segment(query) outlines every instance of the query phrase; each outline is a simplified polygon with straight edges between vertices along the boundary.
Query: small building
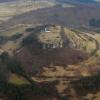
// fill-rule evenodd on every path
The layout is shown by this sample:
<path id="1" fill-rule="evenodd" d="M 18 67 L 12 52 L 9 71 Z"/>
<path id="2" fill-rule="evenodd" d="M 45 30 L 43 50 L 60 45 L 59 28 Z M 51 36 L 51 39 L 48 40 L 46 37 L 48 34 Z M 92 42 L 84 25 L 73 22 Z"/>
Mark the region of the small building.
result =
<path id="1" fill-rule="evenodd" d="M 45 32 L 48 32 L 46 33 L 51 32 L 48 28 L 47 28 L 45 28 Z"/>

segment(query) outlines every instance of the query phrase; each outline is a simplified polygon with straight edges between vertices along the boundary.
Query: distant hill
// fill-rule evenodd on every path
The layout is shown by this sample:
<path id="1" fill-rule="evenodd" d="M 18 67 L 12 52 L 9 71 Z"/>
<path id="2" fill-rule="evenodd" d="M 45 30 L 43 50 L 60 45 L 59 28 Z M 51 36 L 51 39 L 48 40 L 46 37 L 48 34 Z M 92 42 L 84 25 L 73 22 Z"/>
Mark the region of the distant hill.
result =
<path id="1" fill-rule="evenodd" d="M 55 0 L 58 1 L 60 3 L 68 3 L 80 6 L 86 6 L 91 7 L 100 8 L 100 0 Z"/>
<path id="2" fill-rule="evenodd" d="M 0 3 L 5 2 L 16 1 L 14 0 L 0 0 Z"/>
<path id="3" fill-rule="evenodd" d="M 71 2 L 75 3 L 73 2 L 80 3 L 95 3 L 100 2 L 100 0 L 56 0 L 59 1 L 66 2 L 66 1 Z"/>
<path id="4" fill-rule="evenodd" d="M 81 3 L 94 3 L 96 1 L 99 2 L 100 0 L 59 0 L 59 1 L 73 1 L 73 2 L 81 2 Z M 10 1 L 16 1 L 16 0 L 0 0 L 0 2 L 10 2 Z M 49 0 L 49 1 L 51 1 Z M 41 0 L 40 0 L 41 1 Z M 48 1 L 48 0 L 47 0 Z"/>
<path id="5" fill-rule="evenodd" d="M 99 0 L 55 0 L 57 1 L 65 3 L 68 2 L 76 3 L 80 3 L 87 4 L 87 3 L 91 4 L 99 2 Z"/>
<path id="6" fill-rule="evenodd" d="M 83 3 L 95 3 L 97 1 L 93 0 L 56 0 L 59 1 L 65 2 L 68 1 L 77 2 L 80 3 L 78 2 Z"/>
<path id="7" fill-rule="evenodd" d="M 1 24 L 2 28 L 4 28 L 4 29 L 15 25 L 16 24 L 35 24 L 33 23 L 37 24 L 35 23 L 39 24 L 46 23 L 58 24 L 58 23 L 69 27 L 73 26 L 71 27 L 77 27 L 84 26 L 82 25 L 88 26 L 88 23 L 91 18 L 100 18 L 100 9 L 96 9 L 89 7 L 80 6 L 68 8 L 64 8 L 59 6 L 57 7 L 56 5 L 55 7 L 45 8 L 34 11 L 32 11 L 16 16 L 9 20 Z"/>

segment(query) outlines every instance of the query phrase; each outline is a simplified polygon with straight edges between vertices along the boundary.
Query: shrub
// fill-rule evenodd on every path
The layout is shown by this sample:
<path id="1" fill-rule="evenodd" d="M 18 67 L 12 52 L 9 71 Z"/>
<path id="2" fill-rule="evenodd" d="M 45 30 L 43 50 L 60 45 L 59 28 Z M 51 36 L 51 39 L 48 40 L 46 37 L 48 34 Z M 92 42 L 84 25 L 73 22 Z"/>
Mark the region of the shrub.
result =
<path id="1" fill-rule="evenodd" d="M 16 40 L 20 38 L 22 38 L 20 37 L 24 34 L 21 33 L 17 33 L 11 37 L 11 40 Z"/>
<path id="2" fill-rule="evenodd" d="M 35 29 L 33 28 L 28 28 L 24 31 L 29 32 L 31 32 Z"/>

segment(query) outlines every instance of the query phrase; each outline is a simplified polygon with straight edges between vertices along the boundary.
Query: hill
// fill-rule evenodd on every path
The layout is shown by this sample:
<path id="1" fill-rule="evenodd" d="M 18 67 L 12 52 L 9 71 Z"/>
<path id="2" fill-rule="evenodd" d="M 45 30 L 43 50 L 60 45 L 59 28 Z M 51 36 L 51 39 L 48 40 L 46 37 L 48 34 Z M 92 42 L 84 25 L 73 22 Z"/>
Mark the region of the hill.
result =
<path id="1" fill-rule="evenodd" d="M 75 28 L 80 27 L 87 27 L 88 29 L 89 25 L 89 20 L 92 18 L 100 18 L 99 8 L 94 8 L 81 6 L 73 7 L 67 7 L 55 6 L 53 7 L 52 7 L 40 9 L 33 11 L 28 12 L 14 17 L 11 19 L 7 21 L 6 21 L 0 25 L 1 26 L 1 30 L 2 29 L 8 28 L 19 24 L 33 24 L 31 25 L 38 24 L 44 24 L 48 23 L 47 24 L 51 23 L 51 24 L 55 23 L 53 24 L 58 24 L 58 23 L 66 26 Z"/>
<path id="2" fill-rule="evenodd" d="M 99 86 L 98 88 L 100 82 L 98 78 L 99 77 L 98 73 L 100 70 L 99 64 L 100 50 L 100 34 L 91 32 L 89 33 L 77 29 L 73 29 L 57 24 L 44 24 L 46 25 L 28 26 L 20 26 L 21 28 L 20 30 L 17 26 L 6 31 L 9 33 L 2 33 L 3 37 L 6 37 L 7 39 L 2 45 L 1 43 L 0 56 L 0 68 L 3 70 L 0 70 L 0 78 L 2 82 L 0 84 L 0 92 L 1 98 L 7 98 L 7 100 L 11 100 L 10 98 L 14 99 L 17 98 L 20 100 L 33 100 L 33 98 L 36 98 L 36 100 L 54 100 L 55 98 L 58 100 L 63 100 L 63 98 L 69 98 L 69 100 L 74 100 L 76 97 L 76 100 L 80 99 L 84 100 L 84 98 L 91 98 L 95 95 L 91 93 L 93 92 L 92 91 L 96 91 L 98 96 L 99 94 Z M 91 83 L 96 87 L 95 89 L 89 85 L 88 86 L 87 82 Z M 84 87 L 85 90 L 83 90 L 79 95 L 79 90 L 76 90 L 81 88 Z M 92 97 L 87 95 L 91 94 L 93 96 Z M 84 91 L 85 91 L 85 95 L 83 95 Z M 13 33 L 16 31 L 18 33 Z M 90 92 L 89 90 L 90 88 L 91 90 Z M 46 98 L 49 97 L 50 99 Z M 79 84 L 79 86 L 76 85 Z M 30 94 L 30 99 L 29 97 Z"/>
<path id="3" fill-rule="evenodd" d="M 89 26 L 89 21 L 95 19 L 97 24 L 100 17 L 100 8 L 96 7 L 97 3 L 84 3 L 78 0 L 77 1 L 73 0 L 66 2 L 60 2 L 56 4 L 53 1 L 53 5 L 50 3 L 51 1 L 46 3 L 46 4 L 41 7 L 43 8 L 33 9 L 30 11 L 18 14 L 9 19 L 5 21 L 1 21 L 0 26 L 0 84 L 0 99 L 5 100 L 34 100 L 32 99 L 41 100 L 99 100 L 100 96 L 100 38 L 100 31 L 94 32 L 97 28 Z M 47 4 L 51 6 L 46 5 Z M 98 28 L 99 30 L 99 25 Z"/>

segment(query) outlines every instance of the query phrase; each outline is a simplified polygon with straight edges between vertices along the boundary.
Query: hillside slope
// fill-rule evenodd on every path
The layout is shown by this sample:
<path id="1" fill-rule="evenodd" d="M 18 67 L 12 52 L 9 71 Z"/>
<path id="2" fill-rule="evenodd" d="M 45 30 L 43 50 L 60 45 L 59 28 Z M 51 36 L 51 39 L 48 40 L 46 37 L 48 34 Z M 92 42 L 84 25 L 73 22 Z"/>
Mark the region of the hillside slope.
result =
<path id="1" fill-rule="evenodd" d="M 38 10 L 32 11 L 16 16 L 11 19 L 7 21 L 6 21 L 0 25 L 1 26 L 1 30 L 2 29 L 8 28 L 19 24 L 38 24 L 53 23 L 57 24 L 57 23 L 65 25 L 69 27 L 75 27 L 88 26 L 89 20 L 92 18 L 100 18 L 100 12 L 99 14 L 100 9 L 96 9 L 92 8 L 94 9 L 87 7 L 83 7 L 79 6 L 79 7 L 64 8 L 60 6 L 55 6 L 53 7 L 40 9 Z"/>

